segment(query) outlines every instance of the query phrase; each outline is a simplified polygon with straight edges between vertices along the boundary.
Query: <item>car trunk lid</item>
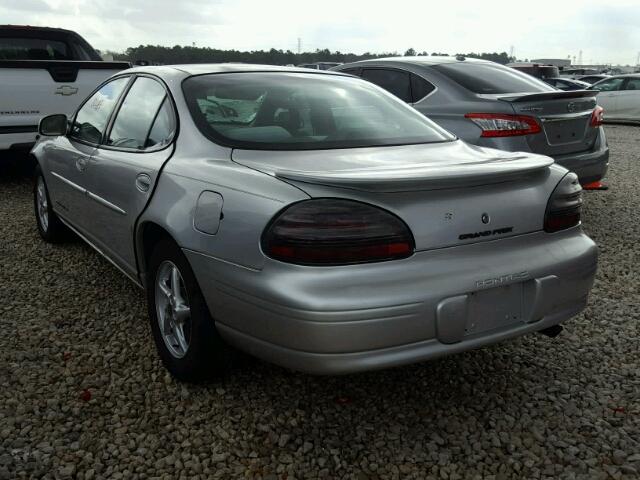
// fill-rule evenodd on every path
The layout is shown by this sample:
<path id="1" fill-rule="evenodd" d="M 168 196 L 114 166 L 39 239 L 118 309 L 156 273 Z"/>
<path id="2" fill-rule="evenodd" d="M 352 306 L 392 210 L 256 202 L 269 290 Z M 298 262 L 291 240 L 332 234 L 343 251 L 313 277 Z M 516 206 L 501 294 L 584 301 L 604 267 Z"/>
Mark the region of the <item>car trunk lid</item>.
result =
<path id="1" fill-rule="evenodd" d="M 557 156 L 591 150 L 596 142 L 598 134 L 598 129 L 590 125 L 592 112 L 596 106 L 596 91 L 558 91 L 550 92 L 494 95 L 496 99 L 510 104 L 515 114 L 534 116 L 543 130 L 539 134 L 527 135 L 527 141 L 532 151 L 543 155 Z"/>
<path id="2" fill-rule="evenodd" d="M 393 212 L 408 224 L 414 236 L 417 251 L 492 240 L 535 231 L 542 229 L 547 200 L 564 170 L 550 167 L 554 160 L 543 156 L 494 150 L 468 145 L 461 141 L 451 143 L 374 148 L 310 151 L 282 151 L 274 152 L 239 150 L 233 150 L 233 161 L 274 176 L 297 186 L 313 197 L 334 197 L 347 198 L 374 204 Z"/>

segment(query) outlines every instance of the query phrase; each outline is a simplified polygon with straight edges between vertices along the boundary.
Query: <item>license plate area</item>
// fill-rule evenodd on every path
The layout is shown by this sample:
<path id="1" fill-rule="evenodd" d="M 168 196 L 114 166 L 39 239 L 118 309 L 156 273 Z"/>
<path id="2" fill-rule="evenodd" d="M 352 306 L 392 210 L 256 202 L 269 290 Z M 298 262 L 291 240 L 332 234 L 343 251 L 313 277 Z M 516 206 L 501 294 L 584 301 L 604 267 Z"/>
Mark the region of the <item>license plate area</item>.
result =
<path id="1" fill-rule="evenodd" d="M 580 142 L 585 138 L 587 128 L 590 116 L 566 119 L 542 119 L 545 133 L 549 145 L 559 145 Z"/>
<path id="2" fill-rule="evenodd" d="M 468 297 L 468 315 L 465 330 L 465 336 L 477 334 L 524 322 L 523 315 L 524 290 L 522 283 L 508 285 L 470 293 Z"/>

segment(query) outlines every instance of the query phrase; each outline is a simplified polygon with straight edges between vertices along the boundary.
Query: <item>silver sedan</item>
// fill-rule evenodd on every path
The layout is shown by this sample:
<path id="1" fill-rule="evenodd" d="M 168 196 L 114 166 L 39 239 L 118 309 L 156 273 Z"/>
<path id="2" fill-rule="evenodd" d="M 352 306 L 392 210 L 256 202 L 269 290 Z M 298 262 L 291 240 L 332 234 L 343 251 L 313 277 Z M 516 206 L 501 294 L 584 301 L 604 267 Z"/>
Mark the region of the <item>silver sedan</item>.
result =
<path id="1" fill-rule="evenodd" d="M 111 77 L 84 102 L 71 120 L 60 114 L 44 118 L 39 126 L 42 139 L 32 150 L 38 163 L 34 199 L 38 230 L 45 241 L 59 242 L 73 230 L 146 291 L 151 326 L 159 354 L 168 371 L 181 380 L 194 381 L 222 373 L 229 366 L 230 345 L 285 367 L 315 373 L 336 374 L 395 366 L 471 349 L 536 331 L 557 335 L 561 323 L 584 309 L 598 263 L 596 245 L 580 229 L 581 188 L 576 176 L 543 155 L 500 151 L 466 144 L 379 87 L 349 75 L 291 68 L 224 64 L 135 68 Z"/>

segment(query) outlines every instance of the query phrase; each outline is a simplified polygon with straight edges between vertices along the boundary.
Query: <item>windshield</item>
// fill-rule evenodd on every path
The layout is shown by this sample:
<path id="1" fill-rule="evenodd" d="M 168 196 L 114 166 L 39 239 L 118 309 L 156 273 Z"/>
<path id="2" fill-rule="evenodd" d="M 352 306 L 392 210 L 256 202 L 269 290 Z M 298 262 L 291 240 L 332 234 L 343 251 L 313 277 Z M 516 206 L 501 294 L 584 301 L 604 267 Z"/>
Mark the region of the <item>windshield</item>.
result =
<path id="1" fill-rule="evenodd" d="M 480 94 L 495 94 L 555 91 L 552 87 L 532 76 L 514 69 L 496 64 L 461 63 L 433 65 L 433 68 L 472 92 Z"/>
<path id="2" fill-rule="evenodd" d="M 191 113 L 199 129 L 214 142 L 238 148 L 278 150 L 299 150 L 345 148 L 440 142 L 454 140 L 453 136 L 396 98 L 368 82 L 353 77 L 313 74 L 247 72 L 203 75 L 189 78 L 183 84 L 183 90 Z"/>

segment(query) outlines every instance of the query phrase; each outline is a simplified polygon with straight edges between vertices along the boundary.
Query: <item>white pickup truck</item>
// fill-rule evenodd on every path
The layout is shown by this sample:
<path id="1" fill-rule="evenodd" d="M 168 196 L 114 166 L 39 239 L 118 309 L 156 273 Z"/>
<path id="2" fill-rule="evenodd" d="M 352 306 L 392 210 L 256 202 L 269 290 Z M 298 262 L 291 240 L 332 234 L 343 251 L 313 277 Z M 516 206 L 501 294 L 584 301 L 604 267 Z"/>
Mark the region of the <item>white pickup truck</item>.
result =
<path id="1" fill-rule="evenodd" d="M 0 160 L 7 149 L 30 149 L 36 140 L 39 120 L 43 117 L 55 113 L 73 114 L 81 101 L 107 77 L 130 66 L 128 62 L 104 62 L 96 51 L 77 33 L 66 30 L 40 27 L 0 25 Z"/>

